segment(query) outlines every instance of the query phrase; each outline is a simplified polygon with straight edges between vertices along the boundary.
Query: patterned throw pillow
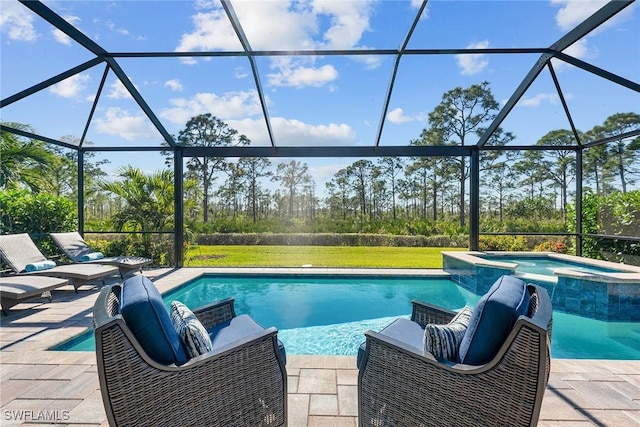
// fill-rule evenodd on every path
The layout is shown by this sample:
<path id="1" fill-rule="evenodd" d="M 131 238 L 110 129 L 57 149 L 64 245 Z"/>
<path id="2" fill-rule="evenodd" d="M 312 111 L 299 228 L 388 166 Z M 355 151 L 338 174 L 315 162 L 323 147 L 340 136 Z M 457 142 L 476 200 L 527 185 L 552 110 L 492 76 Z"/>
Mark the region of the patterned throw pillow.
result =
<path id="1" fill-rule="evenodd" d="M 185 347 L 188 357 L 192 358 L 212 350 L 213 348 L 211 340 L 205 328 L 192 311 L 185 305 L 178 301 L 173 301 L 171 304 L 170 316 L 173 324 Z"/>
<path id="2" fill-rule="evenodd" d="M 434 324 L 427 324 L 425 328 L 424 343 L 425 350 L 438 358 L 454 361 L 456 360 L 460 344 L 464 336 L 472 314 L 472 309 L 466 306 L 447 324 L 442 325 Z"/>

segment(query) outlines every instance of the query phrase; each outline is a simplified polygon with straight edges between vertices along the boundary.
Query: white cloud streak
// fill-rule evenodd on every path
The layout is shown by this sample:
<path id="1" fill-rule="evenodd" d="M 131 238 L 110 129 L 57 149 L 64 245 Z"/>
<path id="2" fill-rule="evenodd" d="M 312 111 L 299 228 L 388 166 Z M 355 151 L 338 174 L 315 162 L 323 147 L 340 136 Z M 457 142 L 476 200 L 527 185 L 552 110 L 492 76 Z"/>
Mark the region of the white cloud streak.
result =
<path id="1" fill-rule="evenodd" d="M 173 79 L 169 80 L 164 83 L 164 87 L 167 87 L 176 92 L 182 92 L 184 88 L 182 84 L 179 79 Z"/>
<path id="2" fill-rule="evenodd" d="M 0 13 L 0 28 L 3 33 L 7 34 L 10 40 L 18 41 L 33 42 L 37 41 L 38 35 L 33 25 L 35 15 L 26 9 L 24 6 L 17 2 L 2 1 L 2 13 Z"/>
<path id="3" fill-rule="evenodd" d="M 359 43 L 364 33 L 370 30 L 369 19 L 373 12 L 372 0 L 349 1 L 343 2 L 328 0 L 313 0 L 308 2 L 277 2 L 273 1 L 253 2 L 234 2 L 234 8 L 253 49 L 263 50 L 276 48 L 282 50 L 337 49 L 363 48 Z M 192 18 L 194 30 L 183 34 L 175 51 L 185 51 L 241 50 L 241 46 L 220 4 L 201 1 L 196 4 L 200 10 Z M 269 83 L 275 86 L 314 87 L 328 85 L 338 77 L 338 72 L 333 64 L 317 65 L 318 58 L 309 57 L 302 60 L 293 61 L 289 58 L 279 58 L 273 61 L 271 66 L 274 71 L 269 77 Z M 365 68 L 376 68 L 380 63 L 380 58 L 360 56 L 354 59 L 364 64 Z M 194 64 L 198 61 L 192 58 L 183 60 L 184 63 Z M 320 30 L 321 24 L 328 22 L 326 29 Z"/>
<path id="4" fill-rule="evenodd" d="M 483 71 L 489 65 L 489 60 L 485 54 L 460 54 L 455 56 L 462 75 L 474 75 Z M 472 43 L 466 47 L 470 49 L 481 49 L 489 47 L 489 40 Z"/>
<path id="5" fill-rule="evenodd" d="M 62 97 L 67 98 L 73 98 L 81 94 L 91 80 L 90 75 L 84 74 L 76 74 L 54 85 L 49 88 L 50 92 Z"/>
<path id="6" fill-rule="evenodd" d="M 118 136 L 130 141 L 146 140 L 153 139 L 160 139 L 160 135 L 150 122 L 147 117 L 141 114 L 136 115 L 122 109 L 115 107 L 107 109 L 103 116 L 95 119 L 95 128 L 97 132 L 109 135 Z"/>
<path id="7" fill-rule="evenodd" d="M 387 114 L 387 119 L 392 123 L 397 125 L 412 121 L 414 120 L 413 118 L 405 115 L 403 109 L 398 107 L 394 109 Z"/>

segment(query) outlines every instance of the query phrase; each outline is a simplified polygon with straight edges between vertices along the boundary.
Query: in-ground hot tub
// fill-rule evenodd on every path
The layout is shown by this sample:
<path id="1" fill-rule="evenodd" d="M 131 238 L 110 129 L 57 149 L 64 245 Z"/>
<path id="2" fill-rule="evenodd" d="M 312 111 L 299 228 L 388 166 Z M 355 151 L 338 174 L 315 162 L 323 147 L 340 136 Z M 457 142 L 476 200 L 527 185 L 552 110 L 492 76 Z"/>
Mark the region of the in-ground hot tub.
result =
<path id="1" fill-rule="evenodd" d="M 544 286 L 548 291 L 555 309 L 569 313 L 605 321 L 640 321 L 640 267 L 549 252 L 443 252 L 443 267 L 459 285 L 477 294 L 483 294 L 490 288 L 497 278 L 505 274 L 515 275 L 526 281 Z"/>

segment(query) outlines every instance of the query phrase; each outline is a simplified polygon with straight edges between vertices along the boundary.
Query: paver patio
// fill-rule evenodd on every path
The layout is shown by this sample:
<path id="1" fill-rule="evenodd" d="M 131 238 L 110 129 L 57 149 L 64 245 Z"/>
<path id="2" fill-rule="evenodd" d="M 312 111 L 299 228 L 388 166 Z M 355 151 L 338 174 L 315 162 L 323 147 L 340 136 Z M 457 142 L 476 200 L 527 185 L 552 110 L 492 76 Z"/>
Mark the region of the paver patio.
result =
<path id="1" fill-rule="evenodd" d="M 35 425 L 107 426 L 97 376 L 95 355 L 90 352 L 56 352 L 46 350 L 51 346 L 78 334 L 91 326 L 91 312 L 98 288 L 83 287 L 77 295 L 71 286 L 55 291 L 52 303 L 40 299 L 17 305 L 0 322 L 0 426 Z M 640 426 L 640 361 L 581 360 L 553 359 L 551 376 L 544 399 L 539 426 Z M 287 355 L 288 388 L 288 426 L 336 427 L 357 425 L 357 370 L 353 356 L 309 356 Z M 206 271 L 221 271 L 213 269 L 185 269 L 175 270 L 162 269 L 145 271 L 156 283 L 162 292 Z M 252 270 L 263 273 L 267 269 Z"/>

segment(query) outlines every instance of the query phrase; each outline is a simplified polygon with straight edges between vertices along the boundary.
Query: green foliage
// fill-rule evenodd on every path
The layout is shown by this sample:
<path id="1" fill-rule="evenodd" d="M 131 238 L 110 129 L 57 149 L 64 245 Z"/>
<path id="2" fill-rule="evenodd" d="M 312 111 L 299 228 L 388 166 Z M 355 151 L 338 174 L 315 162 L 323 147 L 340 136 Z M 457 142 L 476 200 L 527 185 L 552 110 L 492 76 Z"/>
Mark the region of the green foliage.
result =
<path id="1" fill-rule="evenodd" d="M 439 235 L 427 236 L 406 236 L 386 234 L 340 233 L 285 233 L 281 234 L 263 233 L 215 233 L 213 234 L 201 234 L 197 236 L 196 241 L 199 245 L 255 245 L 292 246 L 376 246 L 399 247 L 468 247 L 468 235 L 448 236 Z"/>
<path id="2" fill-rule="evenodd" d="M 12 133 L 1 131 L 0 136 L 0 188 L 9 189 L 28 188 L 36 192 L 50 187 L 50 182 L 47 177 L 52 162 L 56 159 L 52 152 L 46 148 L 46 144 L 39 141 L 26 139 Z M 3 123 L 13 128 L 25 131 L 33 131 L 30 126 L 18 123 Z"/>
<path id="3" fill-rule="evenodd" d="M 67 199 L 44 193 L 34 194 L 26 190 L 8 190 L 0 192 L 0 233 L 7 234 L 29 233 L 46 256 L 59 253 L 48 236 L 49 232 L 61 232 L 77 230 L 77 211 L 73 204 Z"/>
<path id="4" fill-rule="evenodd" d="M 479 243 L 479 247 L 480 251 L 525 251 L 529 250 L 528 241 L 524 236 L 496 235 L 487 235 L 483 236 L 480 236 Z"/>
<path id="5" fill-rule="evenodd" d="M 112 239 L 107 239 L 103 238 L 97 239 L 86 239 L 89 246 L 98 251 L 102 252 L 107 256 L 117 256 L 125 254 L 133 256 L 139 256 L 153 259 L 153 265 L 160 266 L 169 266 L 174 264 L 173 254 L 174 254 L 173 240 L 165 238 L 142 239 L 140 235 L 134 234 Z"/>
<path id="6" fill-rule="evenodd" d="M 587 234 L 617 236 L 640 237 L 640 190 L 635 190 L 626 193 L 616 192 L 606 196 L 597 195 L 591 191 L 584 194 L 582 202 L 583 222 L 583 233 Z M 640 244 L 633 241 L 612 238 L 588 237 L 583 240 L 583 255 L 588 257 L 618 261 L 636 264 L 640 264 Z M 570 213 L 575 219 L 575 205 L 571 205 Z"/>
<path id="7" fill-rule="evenodd" d="M 565 254 L 569 252 L 570 247 L 567 244 L 564 238 L 559 237 L 554 239 L 548 239 L 539 244 L 535 246 L 534 251 L 543 252 L 552 252 Z"/>

